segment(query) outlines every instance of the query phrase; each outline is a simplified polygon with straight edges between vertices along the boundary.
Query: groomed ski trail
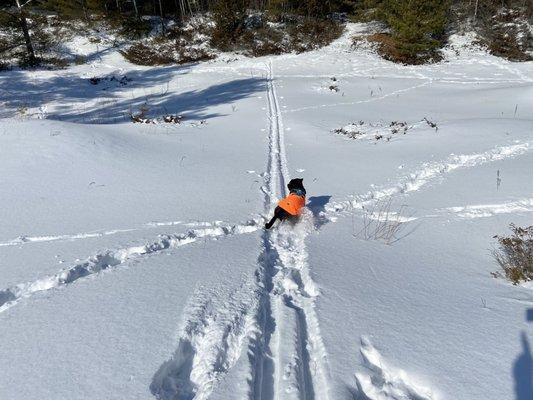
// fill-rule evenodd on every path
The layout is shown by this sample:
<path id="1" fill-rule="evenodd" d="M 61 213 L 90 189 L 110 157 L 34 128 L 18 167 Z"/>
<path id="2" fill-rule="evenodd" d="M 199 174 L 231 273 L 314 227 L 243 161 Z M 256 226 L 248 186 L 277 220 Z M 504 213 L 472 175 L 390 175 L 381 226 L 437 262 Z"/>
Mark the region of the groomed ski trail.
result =
<path id="1" fill-rule="evenodd" d="M 296 226 L 290 228 L 288 221 L 270 231 L 264 231 L 262 236 L 263 250 L 259 258 L 258 283 L 263 290 L 257 313 L 257 335 L 251 342 L 253 379 L 250 394 L 252 399 L 329 399 L 326 354 L 314 308 L 315 298 L 320 294 L 310 276 L 305 239 L 308 229 L 307 223 L 309 217 L 305 216 Z M 270 213 L 276 205 L 278 199 L 286 195 L 285 187 L 289 179 L 284 143 L 284 130 L 274 80 L 272 63 L 269 63 L 267 86 L 269 129 L 269 152 L 265 185 L 263 189 L 265 196 L 265 213 Z"/>

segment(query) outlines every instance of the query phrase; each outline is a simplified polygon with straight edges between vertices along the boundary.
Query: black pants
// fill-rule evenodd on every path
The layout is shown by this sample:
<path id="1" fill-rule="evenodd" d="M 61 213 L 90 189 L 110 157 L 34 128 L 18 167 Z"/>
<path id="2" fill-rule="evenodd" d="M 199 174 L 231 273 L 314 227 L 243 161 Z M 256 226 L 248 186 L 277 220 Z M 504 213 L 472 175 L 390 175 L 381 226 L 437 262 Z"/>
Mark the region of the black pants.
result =
<path id="1" fill-rule="evenodd" d="M 265 229 L 270 229 L 277 219 L 284 220 L 288 218 L 292 217 L 292 215 L 282 208 L 278 206 L 277 206 L 274 211 L 274 215 L 272 218 L 269 222 L 265 224 Z"/>

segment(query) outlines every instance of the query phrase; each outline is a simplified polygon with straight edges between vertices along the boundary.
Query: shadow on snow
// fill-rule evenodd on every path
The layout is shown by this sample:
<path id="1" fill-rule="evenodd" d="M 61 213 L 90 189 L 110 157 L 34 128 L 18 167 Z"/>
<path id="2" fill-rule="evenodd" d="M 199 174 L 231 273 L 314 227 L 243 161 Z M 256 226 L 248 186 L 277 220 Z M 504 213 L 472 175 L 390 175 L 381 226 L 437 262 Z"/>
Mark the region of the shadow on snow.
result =
<path id="1" fill-rule="evenodd" d="M 525 332 L 521 332 L 521 345 L 522 351 L 516 359 L 513 365 L 513 375 L 515 383 L 515 390 L 516 400 L 529 400 L 533 399 L 533 359 L 529 342 Z M 533 323 L 533 308 L 526 311 L 526 320 Z"/>
<path id="2" fill-rule="evenodd" d="M 326 212 L 325 207 L 329 202 L 332 196 L 328 195 L 324 195 L 322 196 L 315 196 L 309 197 L 308 202 L 306 206 L 311 212 L 313 216 L 313 222 L 316 229 L 320 229 L 324 225 L 330 221 L 326 216 Z"/>
<path id="3" fill-rule="evenodd" d="M 104 124 L 128 122 L 130 114 L 138 114 L 142 108 L 147 108 L 146 117 L 155 118 L 168 114 L 181 114 L 188 120 L 203 120 L 224 115 L 220 111 L 210 109 L 219 105 L 230 104 L 264 90 L 265 79 L 259 78 L 238 79 L 213 85 L 201 90 L 193 90 L 177 93 L 170 91 L 168 84 L 178 76 L 187 73 L 194 64 L 181 67 L 165 67 L 146 70 L 128 71 L 125 75 L 127 79 L 121 84 L 120 80 L 124 75 L 117 74 L 105 77 L 96 84 L 91 84 L 90 80 L 67 72 L 63 75 L 56 75 L 44 80 L 32 80 L 25 71 L 13 71 L 0 75 L 0 98 L 5 105 L 0 113 L 0 118 L 14 117 L 18 110 L 43 107 L 50 103 L 51 109 L 42 111 L 47 119 L 81 123 Z"/>

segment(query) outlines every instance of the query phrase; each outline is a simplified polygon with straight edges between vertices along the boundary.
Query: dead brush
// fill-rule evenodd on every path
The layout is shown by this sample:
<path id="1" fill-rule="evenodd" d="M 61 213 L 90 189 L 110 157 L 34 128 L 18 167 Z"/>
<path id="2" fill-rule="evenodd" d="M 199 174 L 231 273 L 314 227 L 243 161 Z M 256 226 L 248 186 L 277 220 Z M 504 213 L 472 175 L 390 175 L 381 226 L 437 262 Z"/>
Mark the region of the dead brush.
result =
<path id="1" fill-rule="evenodd" d="M 129 47 L 128 49 L 120 51 L 124 58 L 130 62 L 137 65 L 151 66 L 155 66 L 172 64 L 175 60 L 169 55 L 169 51 L 164 51 L 160 48 L 156 47 L 152 44 L 145 44 L 141 42 L 138 42 Z"/>
<path id="2" fill-rule="evenodd" d="M 362 225 L 357 231 L 354 219 L 352 219 L 353 229 L 352 235 L 356 238 L 366 240 L 378 240 L 390 245 L 409 235 L 413 231 L 405 231 L 406 224 L 412 219 L 412 215 L 407 215 L 407 205 L 401 205 L 397 212 L 392 210 L 392 196 L 384 199 L 379 200 L 371 206 L 362 208 L 363 212 L 362 219 Z"/>
<path id="3" fill-rule="evenodd" d="M 521 282 L 533 281 L 533 226 L 522 228 L 511 223 L 510 228 L 512 232 L 511 236 L 505 237 L 497 235 L 493 237 L 498 239 L 499 248 L 492 251 L 492 253 L 496 261 L 500 266 L 505 277 L 515 285 Z M 492 276 L 500 276 L 502 272 L 495 272 Z"/>
<path id="4" fill-rule="evenodd" d="M 149 108 L 145 105 L 140 107 L 140 108 L 138 113 L 134 113 L 130 112 L 129 116 L 131 121 L 134 123 L 149 124 L 159 124 L 163 123 L 172 124 L 181 124 L 183 117 L 182 115 L 174 114 L 169 114 L 165 115 L 160 118 L 151 118 L 147 117 L 147 113 L 149 112 Z"/>
<path id="5" fill-rule="evenodd" d="M 130 116 L 131 121 L 134 123 L 151 123 L 150 119 L 146 117 L 147 112 L 148 114 L 149 108 L 145 105 L 144 105 L 139 108 L 139 112 L 135 113 L 130 112 L 129 116 Z"/>

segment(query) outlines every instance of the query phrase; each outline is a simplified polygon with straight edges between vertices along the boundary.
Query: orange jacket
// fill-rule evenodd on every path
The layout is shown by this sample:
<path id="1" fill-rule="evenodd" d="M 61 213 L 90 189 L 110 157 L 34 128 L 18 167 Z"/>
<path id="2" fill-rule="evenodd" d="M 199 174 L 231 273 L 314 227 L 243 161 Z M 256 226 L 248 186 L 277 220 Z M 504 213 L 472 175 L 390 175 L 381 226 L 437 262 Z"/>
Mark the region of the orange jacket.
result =
<path id="1" fill-rule="evenodd" d="M 305 204 L 305 197 L 290 193 L 289 195 L 278 202 L 278 206 L 285 210 L 290 214 L 294 216 L 300 215 L 301 211 Z"/>

